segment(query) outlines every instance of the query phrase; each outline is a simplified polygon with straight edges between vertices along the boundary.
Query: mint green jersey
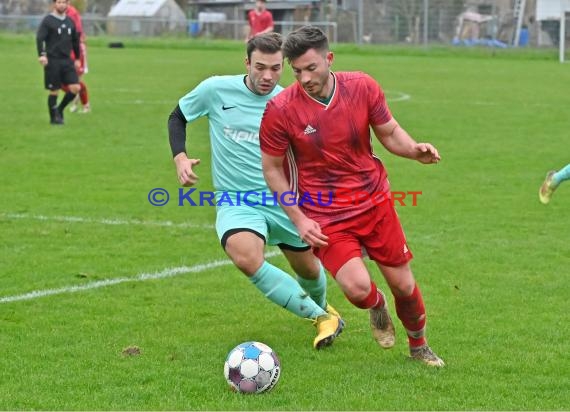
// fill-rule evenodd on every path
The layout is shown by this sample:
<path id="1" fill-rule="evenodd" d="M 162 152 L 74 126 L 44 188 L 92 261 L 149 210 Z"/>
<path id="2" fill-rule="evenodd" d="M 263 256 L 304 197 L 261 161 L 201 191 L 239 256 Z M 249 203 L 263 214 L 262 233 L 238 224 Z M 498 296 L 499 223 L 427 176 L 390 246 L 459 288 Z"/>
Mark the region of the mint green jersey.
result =
<path id="1" fill-rule="evenodd" d="M 245 86 L 245 75 L 235 75 L 233 76 L 213 76 L 203 81 L 195 88 L 179 100 L 179 106 L 187 121 L 191 122 L 203 116 L 208 116 L 211 148 L 211 157 L 213 184 L 218 196 L 221 191 L 227 192 L 269 191 L 263 176 L 259 140 L 259 130 L 262 116 L 267 102 L 274 96 L 281 91 L 283 87 L 277 86 L 270 94 L 263 96 L 254 93 Z"/>

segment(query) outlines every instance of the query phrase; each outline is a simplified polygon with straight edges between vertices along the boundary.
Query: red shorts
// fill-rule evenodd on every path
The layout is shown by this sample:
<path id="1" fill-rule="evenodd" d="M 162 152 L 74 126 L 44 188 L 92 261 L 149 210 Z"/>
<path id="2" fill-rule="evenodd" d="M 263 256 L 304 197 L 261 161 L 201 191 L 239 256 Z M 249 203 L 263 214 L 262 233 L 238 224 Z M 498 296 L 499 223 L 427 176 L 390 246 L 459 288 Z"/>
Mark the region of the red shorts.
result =
<path id="1" fill-rule="evenodd" d="M 323 229 L 323 233 L 329 237 L 328 246 L 323 248 L 315 248 L 314 253 L 320 259 L 324 266 L 334 277 L 340 268 L 349 260 L 355 257 L 362 257 L 362 249 L 364 248 L 371 259 L 383 265 L 395 267 L 400 266 L 411 260 L 413 256 L 406 243 L 405 236 L 395 209 L 391 202 L 382 202 L 381 204 L 357 217 L 329 225 Z"/>

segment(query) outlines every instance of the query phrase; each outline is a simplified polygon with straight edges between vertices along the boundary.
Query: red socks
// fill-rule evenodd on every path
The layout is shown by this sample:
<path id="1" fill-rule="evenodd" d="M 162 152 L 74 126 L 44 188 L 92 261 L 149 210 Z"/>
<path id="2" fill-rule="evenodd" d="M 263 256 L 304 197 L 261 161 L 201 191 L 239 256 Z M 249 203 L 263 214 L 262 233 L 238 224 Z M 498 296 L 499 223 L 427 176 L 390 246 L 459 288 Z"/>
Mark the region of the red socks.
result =
<path id="1" fill-rule="evenodd" d="M 426 344 L 425 332 L 426 318 L 426 314 L 425 307 L 420 289 L 416 284 L 411 295 L 404 297 L 395 297 L 396 312 L 406 330 L 410 347 L 418 347 Z M 357 307 L 363 309 L 379 308 L 385 305 L 385 300 L 383 295 L 377 288 L 374 282 L 371 282 L 371 291 L 363 301 L 356 301 L 347 297 L 350 302 Z"/>
<path id="2" fill-rule="evenodd" d="M 383 296 L 376 286 L 374 282 L 371 282 L 371 291 L 365 299 L 361 301 L 356 301 L 351 299 L 347 297 L 350 302 L 357 307 L 363 309 L 369 309 L 374 308 L 381 307 L 385 305 L 385 301 Z"/>
<path id="3" fill-rule="evenodd" d="M 425 308 L 422 296 L 418 286 L 416 284 L 412 293 L 410 296 L 402 297 L 395 297 L 396 311 L 398 316 L 405 328 L 408 336 L 409 344 L 412 347 L 418 347 L 426 344 L 425 334 L 426 316 Z"/>
<path id="4" fill-rule="evenodd" d="M 87 105 L 89 102 L 88 93 L 87 88 L 84 82 L 80 82 L 80 86 L 81 88 L 79 94 L 81 102 L 83 106 Z"/>

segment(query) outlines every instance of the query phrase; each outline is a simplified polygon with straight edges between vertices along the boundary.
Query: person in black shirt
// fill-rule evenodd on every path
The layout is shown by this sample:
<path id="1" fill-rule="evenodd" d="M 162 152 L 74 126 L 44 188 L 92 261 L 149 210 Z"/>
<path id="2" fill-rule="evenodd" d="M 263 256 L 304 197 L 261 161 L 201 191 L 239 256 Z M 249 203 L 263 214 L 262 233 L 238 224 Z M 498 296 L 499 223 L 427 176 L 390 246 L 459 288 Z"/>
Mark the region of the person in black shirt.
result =
<path id="1" fill-rule="evenodd" d="M 44 67 L 45 88 L 49 90 L 48 103 L 51 124 L 59 125 L 63 124 L 63 112 L 65 108 L 75 97 L 80 90 L 79 80 L 76 70 L 80 65 L 80 47 L 79 36 L 71 19 L 65 14 L 70 0 L 53 0 L 53 11 L 42 20 L 37 32 L 36 39 L 39 63 Z M 61 102 L 57 105 L 58 94 L 63 84 L 68 85 L 69 90 L 64 96 Z M 75 62 L 71 59 L 70 54 L 73 49 L 76 58 Z"/>

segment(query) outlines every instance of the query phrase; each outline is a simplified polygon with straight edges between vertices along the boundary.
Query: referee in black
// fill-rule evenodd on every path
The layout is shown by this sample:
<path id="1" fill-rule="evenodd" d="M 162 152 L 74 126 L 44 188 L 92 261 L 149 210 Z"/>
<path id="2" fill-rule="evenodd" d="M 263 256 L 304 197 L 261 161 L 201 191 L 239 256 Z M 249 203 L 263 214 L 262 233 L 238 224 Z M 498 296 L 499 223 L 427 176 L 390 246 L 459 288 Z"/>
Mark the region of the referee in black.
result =
<path id="1" fill-rule="evenodd" d="M 48 103 L 51 125 L 63 125 L 63 110 L 73 99 L 80 90 L 80 86 L 76 69 L 80 64 L 80 47 L 79 36 L 71 19 L 65 14 L 70 0 L 53 0 L 53 10 L 42 21 L 38 29 L 36 37 L 37 49 L 40 63 L 44 68 L 45 88 L 49 90 Z M 57 102 L 58 94 L 63 84 L 70 86 L 68 91 L 58 106 Z M 73 48 L 76 58 L 75 63 L 70 56 Z"/>

